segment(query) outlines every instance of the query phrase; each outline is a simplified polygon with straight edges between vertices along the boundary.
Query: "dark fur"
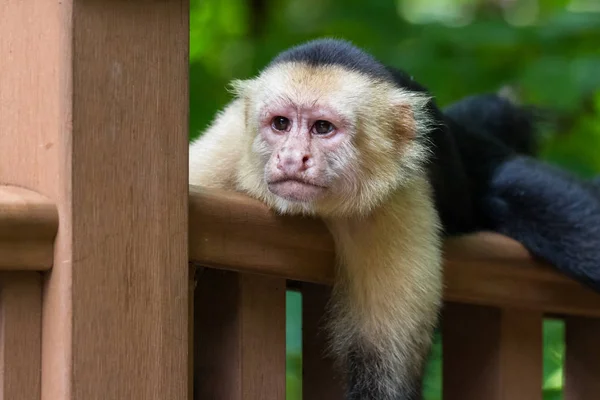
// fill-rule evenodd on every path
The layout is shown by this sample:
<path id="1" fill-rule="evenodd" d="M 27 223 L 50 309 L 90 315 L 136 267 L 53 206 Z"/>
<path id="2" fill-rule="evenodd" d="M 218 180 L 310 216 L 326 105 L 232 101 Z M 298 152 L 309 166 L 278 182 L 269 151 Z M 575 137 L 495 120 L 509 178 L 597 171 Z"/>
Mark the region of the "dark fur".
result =
<path id="1" fill-rule="evenodd" d="M 549 262 L 565 274 L 600 292 L 600 191 L 592 184 L 568 172 L 531 157 L 535 151 L 533 115 L 498 96 L 487 95 L 470 98 L 447 109 L 446 113 L 456 126 L 453 131 L 470 180 L 476 225 L 471 230 L 492 230 L 510 237 L 520 242 L 534 255 Z M 477 137 L 464 132 L 473 127 Z"/>
<path id="2" fill-rule="evenodd" d="M 536 132 L 536 123 L 542 116 L 541 112 L 532 107 L 518 107 L 510 101 L 495 94 L 482 94 L 465 98 L 445 109 L 445 113 L 455 120 L 469 127 L 473 132 L 493 137 L 519 154 L 533 155 L 537 153 L 538 147 Z"/>
<path id="3" fill-rule="evenodd" d="M 433 184 L 436 204 L 446 235 L 464 234 L 481 230 L 491 230 L 504 234 L 521 242 L 532 254 L 548 261 L 564 273 L 600 291 L 600 179 L 585 181 L 531 157 L 535 152 L 535 113 L 525 107 L 519 107 L 497 95 L 481 95 L 467 98 L 442 111 L 431 101 L 428 107 L 436 126 L 425 140 L 431 143 L 433 155 L 429 164 L 430 177 Z M 389 81 L 405 89 L 422 92 L 428 91 L 404 72 L 384 66 L 372 57 L 344 41 L 325 39 L 310 42 L 287 50 L 274 59 L 272 63 L 298 62 L 317 66 L 335 65 L 365 74 L 373 78 Z M 378 399 L 378 377 L 373 375 L 379 360 L 358 348 L 349 355 L 348 376 L 349 384 L 347 398 L 354 400 Z M 401 382 L 394 382 L 397 386 L 395 399 L 416 400 L 421 398 L 421 377 L 416 370 L 413 377 Z"/>
<path id="4" fill-rule="evenodd" d="M 389 71 L 371 55 L 359 49 L 348 42 L 343 40 L 329 39 L 318 39 L 296 46 L 284 51 L 274 58 L 269 65 L 270 66 L 288 62 L 297 62 L 315 66 L 337 65 L 351 71 L 356 71 L 374 78 L 389 81 L 393 79 Z"/>
<path id="5" fill-rule="evenodd" d="M 377 383 L 384 380 L 391 381 L 393 379 L 386 379 L 382 374 L 382 369 L 377 368 L 381 356 L 380 352 L 370 350 L 363 346 L 355 346 L 355 348 L 349 352 L 348 359 L 347 383 L 348 389 L 346 398 L 352 400 L 388 400 L 388 392 L 385 390 L 381 391 Z M 399 385 L 395 390 L 399 396 L 393 399 L 409 400 L 420 400 L 422 397 L 422 377 L 423 373 L 422 371 L 413 375 L 411 380 L 407 381 L 395 382 Z M 427 360 L 422 360 L 421 364 L 424 365 Z"/>
<path id="6" fill-rule="evenodd" d="M 533 254 L 548 261 L 564 273 L 580 281 L 600 292 L 600 193 L 572 175 L 529 157 L 516 157 L 508 160 L 497 167 L 492 175 L 487 196 L 482 200 L 486 214 L 490 219 L 489 228 L 518 240 Z"/>

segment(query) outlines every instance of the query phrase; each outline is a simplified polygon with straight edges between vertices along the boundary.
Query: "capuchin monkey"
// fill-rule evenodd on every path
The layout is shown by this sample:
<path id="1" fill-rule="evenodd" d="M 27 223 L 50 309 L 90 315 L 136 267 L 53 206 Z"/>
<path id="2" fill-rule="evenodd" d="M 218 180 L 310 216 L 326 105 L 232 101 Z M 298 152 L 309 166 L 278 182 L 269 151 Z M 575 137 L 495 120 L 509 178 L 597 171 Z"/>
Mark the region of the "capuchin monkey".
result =
<path id="1" fill-rule="evenodd" d="M 534 160 L 534 113 L 497 95 L 476 96 L 460 102 L 442 112 L 433 101 L 429 92 L 405 73 L 386 66 L 346 41 L 321 38 L 282 52 L 254 79 L 233 81 L 234 99 L 190 148 L 190 184 L 242 192 L 261 201 L 278 214 L 320 217 L 333 235 L 338 263 L 327 322 L 332 351 L 345 374 L 348 400 L 421 400 L 422 377 L 442 301 L 442 246 L 443 237 L 489 229 L 517 239 L 535 255 L 547 259 L 568 274 L 599 289 L 600 231 L 600 203 L 598 193 L 573 177 Z"/>

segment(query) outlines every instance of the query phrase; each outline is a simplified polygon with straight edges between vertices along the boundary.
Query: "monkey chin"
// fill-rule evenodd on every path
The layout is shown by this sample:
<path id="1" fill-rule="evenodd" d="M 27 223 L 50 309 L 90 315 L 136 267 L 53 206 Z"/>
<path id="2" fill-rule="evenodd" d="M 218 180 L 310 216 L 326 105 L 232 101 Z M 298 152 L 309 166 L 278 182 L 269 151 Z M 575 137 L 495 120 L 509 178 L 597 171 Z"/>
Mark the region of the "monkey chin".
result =
<path id="1" fill-rule="evenodd" d="M 322 197 L 326 191 L 325 187 L 303 181 L 290 179 L 291 180 L 283 180 L 267 184 L 270 192 L 283 199 L 291 202 L 306 203 L 314 201 Z"/>

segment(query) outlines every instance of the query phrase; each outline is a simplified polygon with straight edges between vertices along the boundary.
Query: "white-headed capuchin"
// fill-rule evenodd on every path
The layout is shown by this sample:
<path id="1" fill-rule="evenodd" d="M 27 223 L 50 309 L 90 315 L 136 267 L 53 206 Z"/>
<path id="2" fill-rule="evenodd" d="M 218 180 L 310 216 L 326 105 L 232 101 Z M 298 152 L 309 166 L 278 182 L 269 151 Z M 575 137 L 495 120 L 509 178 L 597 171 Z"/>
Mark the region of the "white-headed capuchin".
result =
<path id="1" fill-rule="evenodd" d="M 239 191 L 262 201 L 278 214 L 315 216 L 323 219 L 334 237 L 339 262 L 328 318 L 331 347 L 345 373 L 348 400 L 415 400 L 421 398 L 421 381 L 442 301 L 442 237 L 486 229 L 500 232 L 521 241 L 532 253 L 546 259 L 570 275 L 599 288 L 600 232 L 600 198 L 597 188 L 527 157 L 533 153 L 534 114 L 496 95 L 470 97 L 442 113 L 428 92 L 403 72 L 387 67 L 344 40 L 320 39 L 290 49 L 277 56 L 256 78 L 232 83 L 236 98 L 218 115 L 212 125 L 190 147 L 190 184 Z"/>

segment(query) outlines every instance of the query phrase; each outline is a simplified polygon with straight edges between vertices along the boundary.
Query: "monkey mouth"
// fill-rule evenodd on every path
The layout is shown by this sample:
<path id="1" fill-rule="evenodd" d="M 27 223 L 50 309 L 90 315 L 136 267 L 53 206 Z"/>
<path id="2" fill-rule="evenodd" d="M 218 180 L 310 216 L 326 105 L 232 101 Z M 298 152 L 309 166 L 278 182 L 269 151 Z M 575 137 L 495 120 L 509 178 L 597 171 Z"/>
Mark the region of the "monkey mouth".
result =
<path id="1" fill-rule="evenodd" d="M 320 197 L 325 192 L 326 187 L 304 180 L 296 178 L 285 178 L 277 180 L 268 183 L 268 189 L 274 194 L 288 201 L 301 202 L 306 202 L 313 201 Z"/>

